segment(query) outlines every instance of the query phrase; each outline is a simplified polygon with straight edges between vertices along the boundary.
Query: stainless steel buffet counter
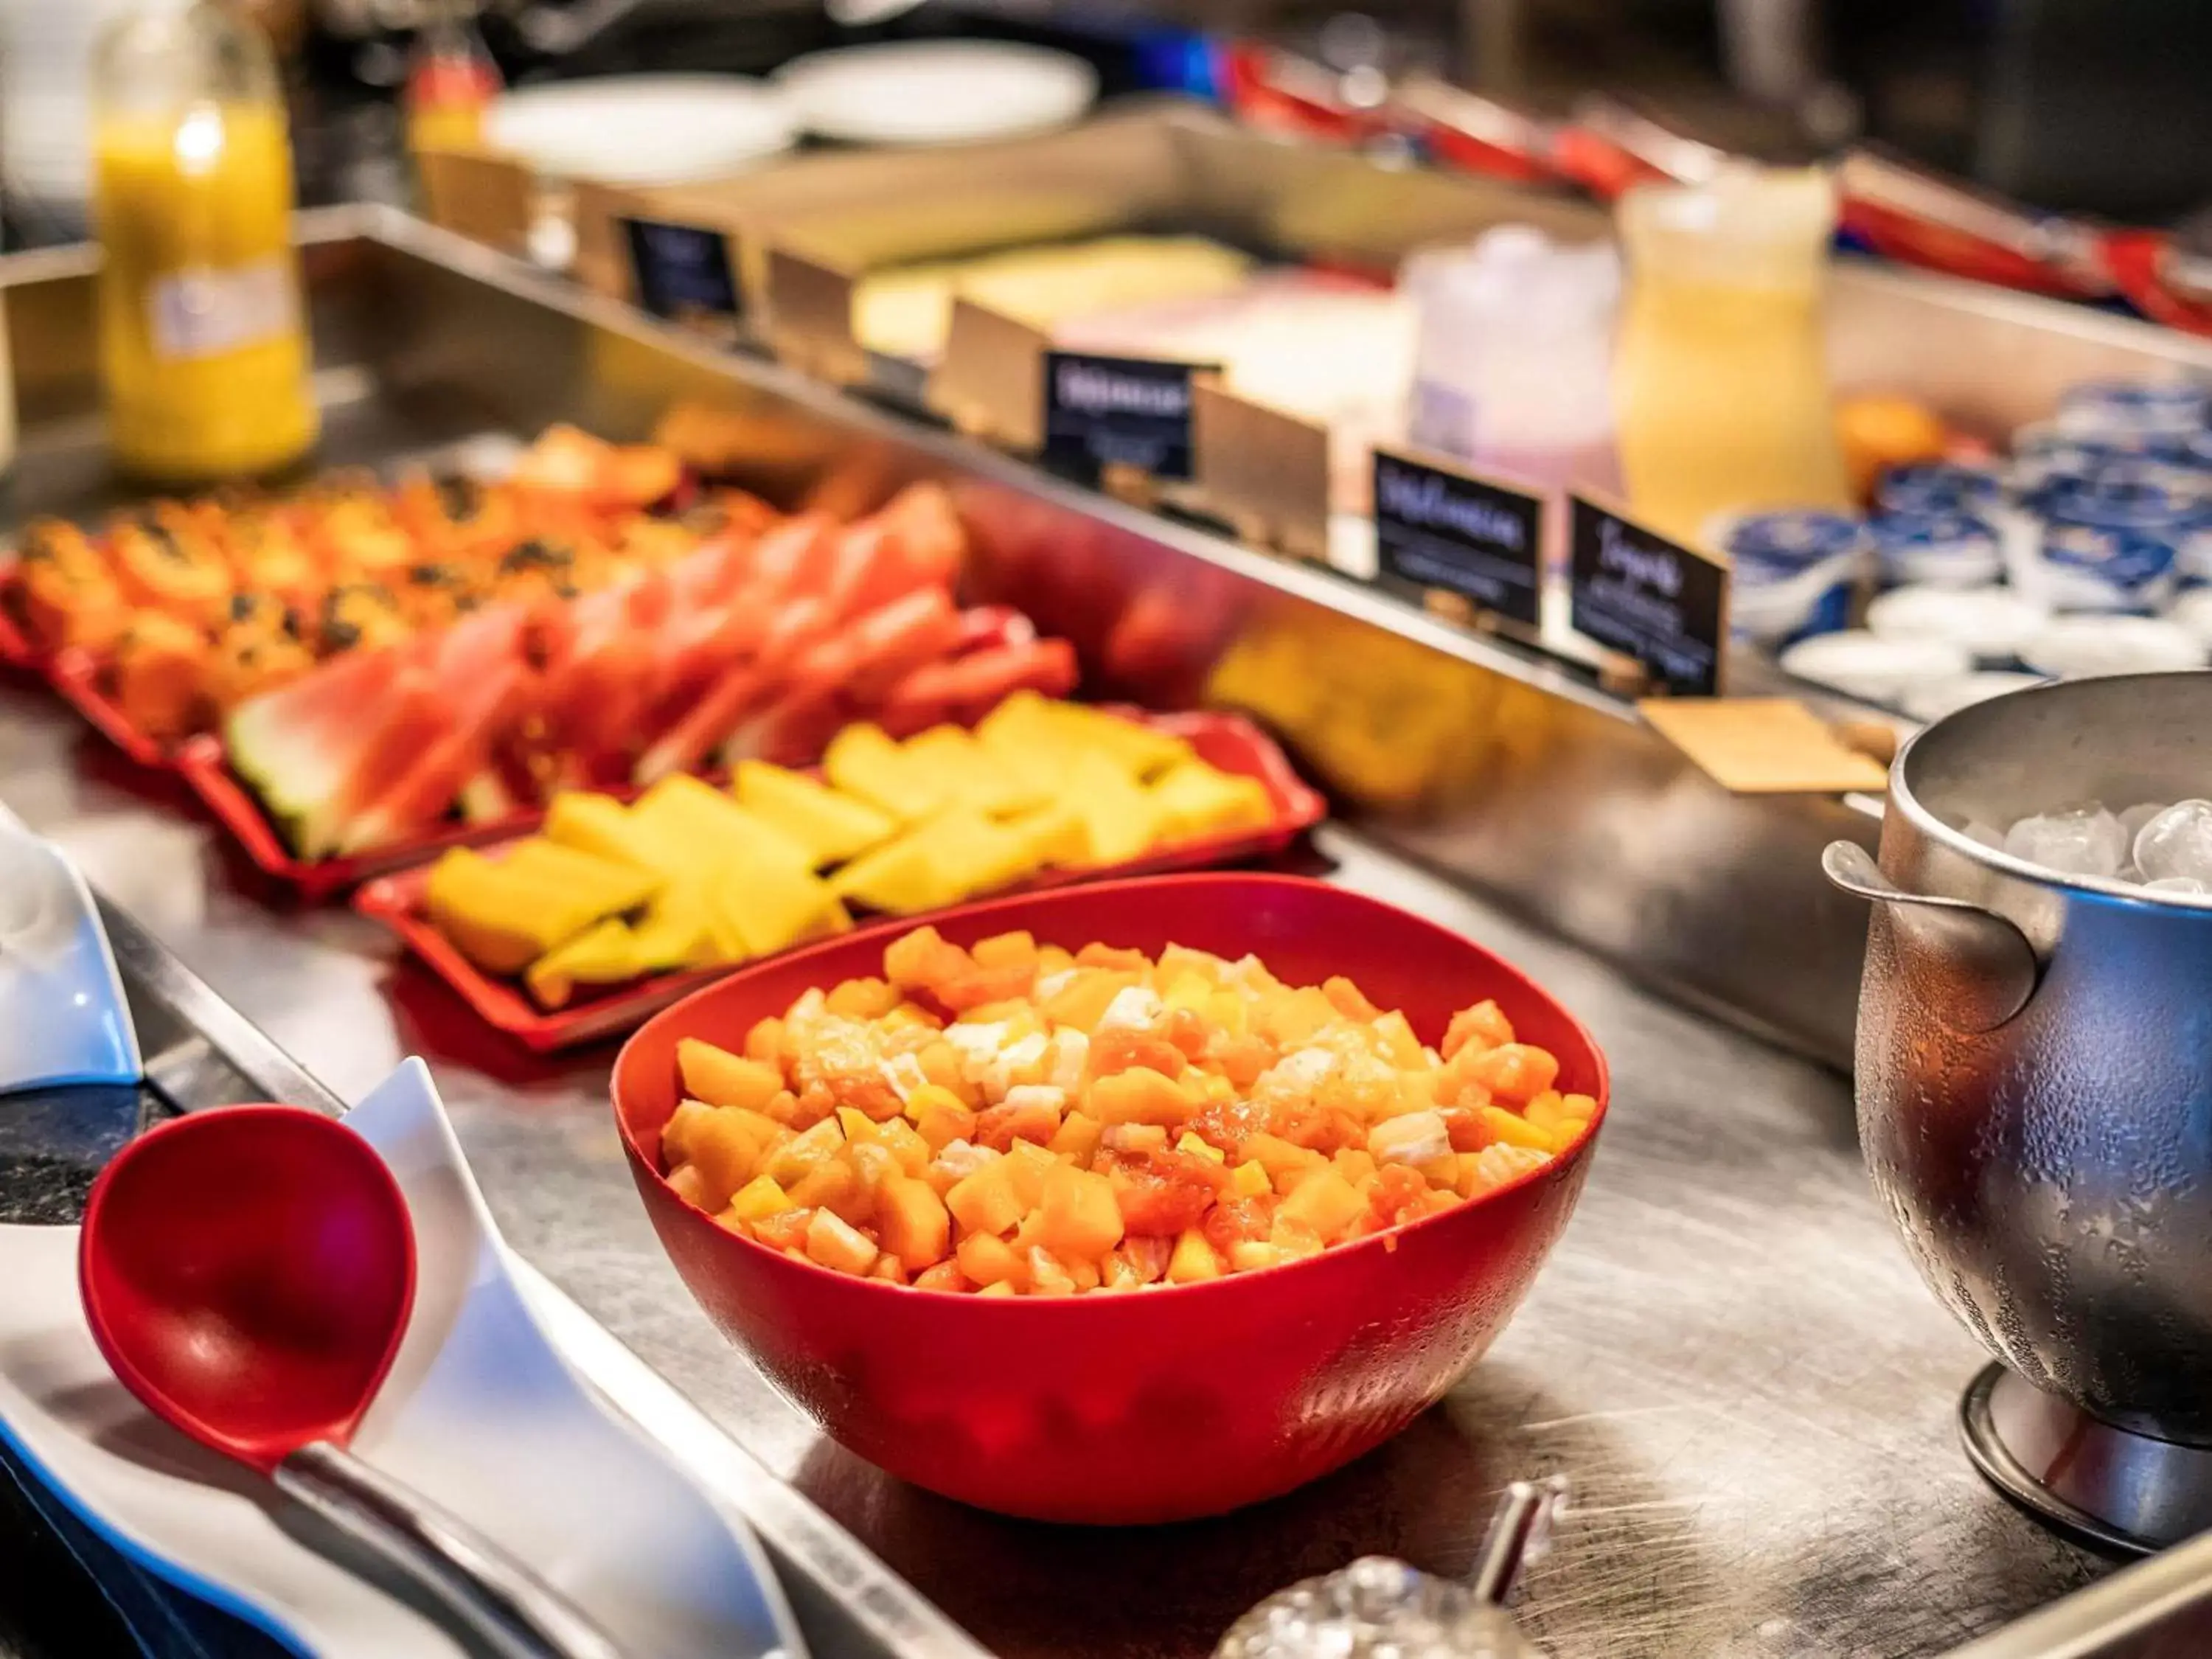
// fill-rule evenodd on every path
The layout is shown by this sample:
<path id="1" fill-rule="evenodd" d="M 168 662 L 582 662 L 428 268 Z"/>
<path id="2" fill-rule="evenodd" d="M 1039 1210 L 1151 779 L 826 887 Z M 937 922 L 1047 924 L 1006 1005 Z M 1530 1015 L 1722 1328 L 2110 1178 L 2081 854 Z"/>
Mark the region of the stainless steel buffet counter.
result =
<path id="1" fill-rule="evenodd" d="M 1097 681 L 1175 698 L 1214 695 L 1267 708 L 1347 805 L 1352 825 L 1321 837 L 1333 877 L 1463 929 L 1527 967 L 1589 1023 L 1613 1061 L 1616 1099 L 1581 1210 L 1522 1315 L 1443 1406 L 1351 1469 L 1282 1501 L 1206 1524 L 1116 1534 L 997 1521 L 898 1486 L 825 1443 L 714 1334 L 665 1263 L 629 1186 L 604 1097 L 611 1048 L 541 1061 L 507 1045 L 368 923 L 345 912 L 278 912 L 250 896 L 217 839 L 161 781 L 131 770 L 42 690 L 0 690 L 0 799 L 76 853 L 96 883 L 343 1097 L 356 1098 L 407 1053 L 430 1060 L 493 1209 L 515 1247 L 791 1485 L 994 1653 L 1197 1659 L 1237 1612 L 1291 1580 L 1379 1550 L 1446 1571 L 1465 1566 L 1495 1488 L 1513 1477 L 1562 1469 L 1577 1486 L 1577 1513 L 1524 1589 L 1528 1623 L 1564 1659 L 1909 1659 L 1947 1653 L 2101 1577 L 2102 1565 L 2005 1505 L 1959 1450 L 1954 1403 L 1978 1354 L 1917 1281 L 1861 1176 L 1844 1080 L 1686 1009 L 1684 1000 L 1759 989 L 1747 1016 L 1818 1049 L 1848 1028 L 1858 934 L 1828 907 L 1812 855 L 1832 835 L 1872 821 L 1839 801 L 1747 806 L 1692 775 L 1617 706 L 1567 674 L 1336 581 L 1064 490 L 1012 464 L 847 403 L 766 366 L 733 362 L 404 220 L 362 214 L 316 225 L 310 255 L 332 460 L 364 459 L 568 418 L 617 435 L 641 430 L 672 397 L 709 398 L 753 422 L 762 481 L 784 495 L 860 504 L 916 474 L 945 479 L 980 542 L 979 582 L 1079 639 Z M 82 267 L 64 258 L 20 272 L 9 299 L 27 430 L 13 510 L 84 510 L 106 495 L 88 386 L 66 341 L 86 320 Z M 2123 1615 L 2197 1594 L 2136 1575 L 2063 1612 L 2090 1630 L 2080 1644 L 2014 1633 L 1978 1659 L 2206 1651 L 2203 1625 L 2161 1646 L 2118 1645 Z M 1541 928 L 1407 860 L 1384 837 L 1507 893 Z M 1624 951 L 1673 994 L 1651 995 L 1557 932 Z"/>

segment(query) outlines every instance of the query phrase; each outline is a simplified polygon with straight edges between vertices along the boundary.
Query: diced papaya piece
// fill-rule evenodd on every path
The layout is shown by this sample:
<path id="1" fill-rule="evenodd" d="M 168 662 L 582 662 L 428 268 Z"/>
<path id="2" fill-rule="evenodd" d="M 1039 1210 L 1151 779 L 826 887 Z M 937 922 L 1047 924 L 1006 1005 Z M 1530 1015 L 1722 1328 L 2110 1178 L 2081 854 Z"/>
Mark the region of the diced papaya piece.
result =
<path id="1" fill-rule="evenodd" d="M 662 1129 L 661 1151 L 665 1164 L 671 1170 L 689 1161 L 691 1156 L 691 1137 L 696 1129 L 714 1109 L 704 1102 L 688 1098 L 680 1102 Z"/>
<path id="2" fill-rule="evenodd" d="M 1026 1208 L 1014 1190 L 1012 1163 L 1009 1158 L 1005 1156 L 957 1182 L 945 1195 L 946 1206 L 965 1234 L 1004 1234 L 1018 1225 Z"/>
<path id="3" fill-rule="evenodd" d="M 878 1191 L 877 1226 L 883 1248 L 896 1257 L 909 1273 L 919 1273 L 944 1259 L 951 1249 L 951 1218 L 946 1205 L 927 1182 L 903 1175 L 884 1180 Z"/>
<path id="4" fill-rule="evenodd" d="M 1532 1123 L 1520 1115 L 1499 1107 L 1486 1105 L 1474 1109 L 1484 1127 L 1487 1129 L 1493 1142 L 1549 1152 L 1554 1150 L 1554 1137 L 1544 1128 Z"/>
<path id="5" fill-rule="evenodd" d="M 1139 982 L 1136 975 L 1128 971 L 1097 968 L 1076 968 L 1066 982 L 1042 1000 L 1042 1012 L 1054 1025 L 1067 1026 L 1085 1033 L 1091 1032 L 1120 992 Z"/>
<path id="6" fill-rule="evenodd" d="M 1470 1043 L 1483 1050 L 1501 1047 L 1516 1041 L 1513 1026 L 1494 1000 L 1488 1000 L 1454 1014 L 1439 1051 L 1447 1060 L 1454 1058 Z"/>
<path id="7" fill-rule="evenodd" d="M 688 1096 L 716 1106 L 743 1107 L 757 1111 L 785 1087 L 783 1076 L 778 1067 L 736 1054 L 698 1038 L 684 1038 L 678 1041 L 677 1059 L 679 1074 Z"/>
<path id="8" fill-rule="evenodd" d="M 964 1277 L 987 1291 L 1013 1293 L 1026 1285 L 1027 1265 L 1024 1254 L 993 1232 L 977 1232 L 963 1239 L 955 1253 L 955 1261 Z"/>
<path id="9" fill-rule="evenodd" d="M 1120 1242 L 1124 1227 L 1112 1185 L 1105 1176 L 1056 1163 L 1043 1174 L 1038 1213 L 1042 1218 L 1042 1243 L 1064 1261 L 1097 1260 Z"/>
<path id="10" fill-rule="evenodd" d="M 1103 1135 L 1103 1126 L 1095 1117 L 1079 1110 L 1066 1113 L 1048 1146 L 1049 1150 L 1059 1156 L 1071 1160 L 1077 1167 L 1088 1167 L 1098 1147 Z"/>
<path id="11" fill-rule="evenodd" d="M 764 1149 L 763 1138 L 744 1116 L 729 1109 L 716 1109 L 696 1124 L 689 1135 L 690 1162 L 701 1176 L 701 1206 L 714 1212 L 725 1207 L 733 1194 L 755 1176 Z"/>
<path id="12" fill-rule="evenodd" d="M 843 1131 L 834 1117 L 825 1117 L 783 1144 L 770 1158 L 765 1171 L 789 1188 L 817 1167 L 835 1158 L 844 1145 Z"/>
<path id="13" fill-rule="evenodd" d="M 1516 1104 L 1525 1103 L 1552 1087 L 1559 1069 L 1556 1058 L 1547 1049 L 1516 1042 L 1509 1042 L 1483 1053 L 1465 1068 L 1468 1078 L 1488 1089 L 1495 1098 Z"/>
<path id="14" fill-rule="evenodd" d="M 1182 1088 L 1176 1080 L 1146 1066 L 1138 1066 L 1097 1079 L 1091 1085 L 1089 1097 L 1090 1111 L 1103 1125 L 1130 1123 L 1176 1127 L 1196 1114 L 1203 1102 Z"/>

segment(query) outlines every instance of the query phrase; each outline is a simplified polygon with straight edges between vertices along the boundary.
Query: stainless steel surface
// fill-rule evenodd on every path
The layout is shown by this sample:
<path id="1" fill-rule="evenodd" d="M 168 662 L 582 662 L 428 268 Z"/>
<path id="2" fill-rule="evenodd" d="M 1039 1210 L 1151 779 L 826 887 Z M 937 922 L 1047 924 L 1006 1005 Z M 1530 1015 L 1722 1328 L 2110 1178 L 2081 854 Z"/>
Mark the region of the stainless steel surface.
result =
<path id="1" fill-rule="evenodd" d="M 1999 1364 L 1991 1363 L 1969 1384 L 1960 1407 L 1962 1437 L 1976 1466 L 2004 1495 L 2053 1526 L 2086 1542 L 2120 1553 L 2148 1553 L 2212 1529 L 2212 1452 L 2118 1429 L 2029 1384 Z"/>
<path id="2" fill-rule="evenodd" d="M 1883 874 L 1871 855 L 1855 842 L 1838 842 L 1823 853 L 1822 869 L 1835 887 L 1880 906 L 1892 907 L 1891 924 L 1913 937 L 1914 949 L 1905 957 L 1908 965 L 1942 964 L 1938 975 L 1907 988 L 1905 995 L 1917 1001 L 1941 995 L 1948 1023 L 1964 1030 L 1984 1033 L 2002 1025 L 2020 1012 L 2035 989 L 2039 970 L 2034 951 L 2019 928 L 2008 920 L 1966 900 L 1905 890 Z"/>
<path id="3" fill-rule="evenodd" d="M 2071 800 L 2175 800 L 2197 794 L 2212 764 L 2212 672 L 2075 681 L 2014 694 L 1949 717 L 1913 737 L 1895 761 L 1881 848 L 1881 872 L 1905 890 L 1966 902 L 2014 927 L 2043 963 L 2035 992 L 2010 1020 L 1980 1030 L 1987 967 L 1914 920 L 1929 913 L 1891 902 L 1875 907 L 1856 1030 L 1859 1127 L 1869 1169 L 1928 1284 L 1992 1354 L 2032 1383 L 2118 1427 L 2196 1446 L 2212 1444 L 2212 1152 L 2203 1130 L 2212 1104 L 2202 1024 L 2212 979 L 2212 910 L 2160 902 L 2113 881 L 2054 877 L 1974 841 L 1958 827 L 1971 820 L 2002 824 Z"/>
<path id="4" fill-rule="evenodd" d="M 319 1441 L 303 1445 L 277 1465 L 271 1476 L 276 1487 L 416 1584 L 497 1659 L 623 1659 L 623 1650 L 598 1625 L 544 1579 L 458 1517 L 331 1443 Z"/>
<path id="5" fill-rule="evenodd" d="M 507 1046 L 362 918 L 267 908 L 169 787 L 125 768 L 41 690 L 0 687 L 0 795 L 340 1097 L 358 1097 L 407 1052 L 427 1055 L 508 1241 L 812 1505 L 761 1508 L 812 1569 L 799 1608 L 830 1607 L 904 1654 L 956 1655 L 963 1645 L 862 1552 L 811 1547 L 843 1528 L 1000 1655 L 1202 1655 L 1236 1614 L 1275 1589 L 1372 1553 L 1463 1575 L 1480 1517 L 1505 1481 L 1565 1469 L 1577 1481 L 1577 1516 L 1523 1587 L 1523 1621 L 1561 1659 L 1912 1659 L 1941 1654 L 2097 1577 L 2103 1565 L 2015 1512 L 1974 1475 L 1950 1429 L 1952 1400 L 1975 1350 L 1917 1282 L 1860 1174 L 1842 1081 L 1638 989 L 1555 928 L 1634 958 L 1671 996 L 1729 997 L 1802 1045 L 1841 1035 L 1863 910 L 1818 878 L 1819 850 L 1840 836 L 1870 841 L 1872 820 L 1836 801 L 1745 802 L 1726 795 L 1575 676 L 1341 583 L 1077 493 L 757 365 L 738 363 L 404 221 L 366 217 L 309 261 L 334 453 L 354 459 L 568 417 L 619 436 L 641 431 L 672 396 L 713 398 L 755 423 L 758 480 L 779 496 L 860 507 L 920 473 L 945 479 L 980 540 L 979 582 L 1074 633 L 1101 684 L 1246 703 L 1273 717 L 1361 825 L 1323 837 L 1340 878 L 1462 929 L 1527 966 L 1589 1024 L 1613 1061 L 1616 1101 L 1578 1217 L 1514 1325 L 1445 1403 L 1386 1448 L 1307 1492 L 1217 1523 L 1106 1534 L 1003 1522 L 898 1486 L 827 1443 L 715 1334 L 661 1255 L 629 1186 L 605 1099 L 608 1048 L 544 1061 Z M 67 330 L 86 318 L 70 276 L 10 312 L 21 362 L 28 315 L 47 330 L 15 489 L 19 512 L 104 500 L 88 376 L 71 368 Z M 1497 882 L 1519 912 L 1470 896 L 1464 880 Z M 1406 861 L 1385 840 L 1452 870 L 1452 881 Z"/>

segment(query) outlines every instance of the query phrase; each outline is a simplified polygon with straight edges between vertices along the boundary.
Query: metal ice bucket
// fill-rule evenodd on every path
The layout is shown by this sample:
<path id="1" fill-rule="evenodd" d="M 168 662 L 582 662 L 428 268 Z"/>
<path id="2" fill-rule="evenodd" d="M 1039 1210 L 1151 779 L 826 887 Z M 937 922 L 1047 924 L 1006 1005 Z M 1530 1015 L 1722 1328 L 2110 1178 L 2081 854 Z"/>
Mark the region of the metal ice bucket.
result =
<path id="1" fill-rule="evenodd" d="M 1997 826 L 2076 800 L 2099 799 L 2112 806 L 2212 795 L 2212 672 L 2100 678 L 2036 688 L 1967 708 L 1917 733 L 1895 758 L 1878 866 L 1854 843 L 1836 843 L 1823 860 L 1832 881 L 1874 902 L 1856 1032 L 1860 1139 L 1871 1175 L 1929 1286 L 2011 1374 L 1987 1372 L 1967 1394 L 1966 1432 L 1977 1463 L 2012 1497 L 2106 1543 L 2151 1547 L 2212 1525 L 2212 902 L 2157 902 L 2112 881 L 2054 875 L 2011 859 L 1962 833 L 1971 819 Z"/>

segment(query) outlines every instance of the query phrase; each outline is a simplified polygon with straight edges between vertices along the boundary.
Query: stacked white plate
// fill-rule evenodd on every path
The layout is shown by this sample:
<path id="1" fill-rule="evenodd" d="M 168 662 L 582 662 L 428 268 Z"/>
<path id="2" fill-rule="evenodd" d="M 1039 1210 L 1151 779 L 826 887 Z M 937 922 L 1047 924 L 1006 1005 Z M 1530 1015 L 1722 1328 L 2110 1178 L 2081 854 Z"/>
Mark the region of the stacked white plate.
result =
<path id="1" fill-rule="evenodd" d="M 1097 95 L 1097 76 L 1089 63 L 1066 53 L 1013 42 L 945 40 L 889 43 L 844 48 L 800 57 L 773 76 L 802 128 L 823 137 L 859 144 L 932 145 L 1007 138 L 1063 127 L 1080 118 Z"/>
<path id="2" fill-rule="evenodd" d="M 782 94 L 760 81 L 738 76 L 665 75 L 607 77 L 529 87 L 503 94 L 489 112 L 486 131 L 490 143 L 545 175 L 623 185 L 680 184 L 729 176 L 790 148 L 797 131 Z"/>

